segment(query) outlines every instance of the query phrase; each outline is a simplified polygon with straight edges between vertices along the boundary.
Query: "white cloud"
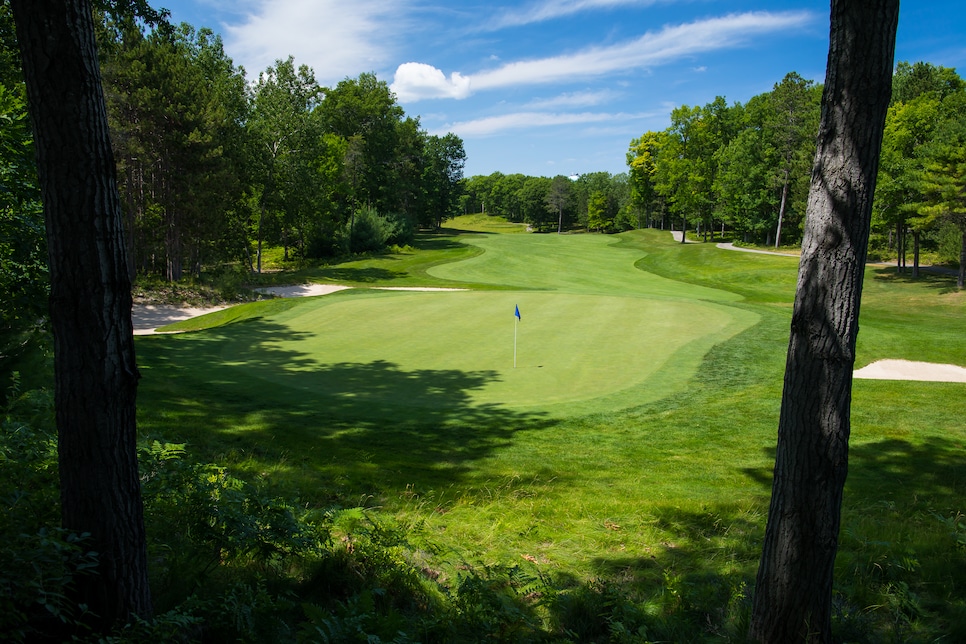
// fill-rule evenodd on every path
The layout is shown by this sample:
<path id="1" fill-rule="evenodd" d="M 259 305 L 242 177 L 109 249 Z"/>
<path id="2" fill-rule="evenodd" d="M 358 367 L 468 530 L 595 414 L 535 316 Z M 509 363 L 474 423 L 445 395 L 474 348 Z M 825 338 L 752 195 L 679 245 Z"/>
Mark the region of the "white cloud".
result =
<path id="1" fill-rule="evenodd" d="M 492 20 L 484 25 L 483 29 L 492 30 L 526 25 L 564 17 L 588 10 L 604 9 L 630 5 L 647 6 L 654 5 L 663 0 L 542 0 L 541 2 L 533 3 L 521 9 L 511 9 L 503 11 Z"/>
<path id="2" fill-rule="evenodd" d="M 464 137 L 485 137 L 511 131 L 563 125 L 580 125 L 594 123 L 635 120 L 649 117 L 649 114 L 603 113 L 588 112 L 578 113 L 557 113 L 533 111 L 524 111 L 477 119 L 469 121 L 451 123 L 438 128 L 438 133 L 452 132 Z"/>
<path id="3" fill-rule="evenodd" d="M 363 72 L 372 71 L 389 61 L 393 44 L 388 34 L 405 33 L 403 25 L 406 2 L 385 2 L 381 0 L 354 0 L 350 3 L 333 0 L 257 0 L 251 3 L 241 23 L 224 26 L 226 49 L 230 51 L 235 62 L 245 67 L 249 78 L 254 78 L 278 59 L 293 55 L 297 64 L 306 64 L 313 68 L 320 84 L 333 84 L 348 76 L 353 77 Z"/>
<path id="4" fill-rule="evenodd" d="M 814 15 L 809 12 L 799 11 L 778 13 L 758 12 L 731 15 L 667 27 L 658 32 L 649 32 L 634 40 L 608 47 L 595 47 L 573 54 L 536 60 L 516 62 L 472 76 L 473 87 L 478 90 L 514 85 L 557 82 L 654 66 L 699 53 L 742 46 L 755 36 L 799 27 L 814 20 Z"/>
<path id="5" fill-rule="evenodd" d="M 394 83 L 396 94 L 421 98 L 465 98 L 471 92 L 513 86 L 568 82 L 665 64 L 700 53 L 744 46 L 755 36 L 799 28 L 816 20 L 816 15 L 806 11 L 776 13 L 756 12 L 730 15 L 666 27 L 657 32 L 649 32 L 636 39 L 608 47 L 592 47 L 576 53 L 546 58 L 512 62 L 491 70 L 469 75 L 453 73 L 447 81 L 443 72 L 426 64 L 421 76 L 408 78 L 406 73 Z M 453 87 L 458 79 L 460 91 L 456 92 Z"/>
<path id="6" fill-rule="evenodd" d="M 619 95 L 618 93 L 610 90 L 604 90 L 600 91 L 591 91 L 568 93 L 545 99 L 537 99 L 527 103 L 527 107 L 533 109 L 547 109 L 561 107 L 589 107 L 606 103 L 616 99 Z"/>
<path id="7" fill-rule="evenodd" d="M 426 98 L 452 98 L 459 99 L 466 98 L 470 93 L 470 79 L 454 71 L 448 79 L 442 71 L 432 66 L 422 63 L 408 62 L 402 64 L 397 68 L 391 88 L 400 102 L 411 102 Z"/>

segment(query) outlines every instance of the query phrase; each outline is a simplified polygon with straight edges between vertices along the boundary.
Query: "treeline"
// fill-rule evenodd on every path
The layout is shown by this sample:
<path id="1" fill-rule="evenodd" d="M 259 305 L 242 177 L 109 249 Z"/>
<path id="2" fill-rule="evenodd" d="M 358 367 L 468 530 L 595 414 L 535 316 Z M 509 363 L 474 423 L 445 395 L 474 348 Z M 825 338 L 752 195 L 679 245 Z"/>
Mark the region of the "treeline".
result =
<path id="1" fill-rule="evenodd" d="M 900 62 L 894 76 L 892 101 L 887 117 L 875 200 L 874 225 L 894 239 L 899 252 L 900 264 L 904 266 L 910 234 L 913 241 L 913 273 L 918 271 L 920 249 L 924 245 L 938 249 L 940 258 L 959 262 L 958 287 L 966 288 L 966 83 L 954 70 L 920 62 L 913 65 Z"/>
<path id="2" fill-rule="evenodd" d="M 385 82 L 368 73 L 327 88 L 318 84 L 310 67 L 296 65 L 293 59 L 279 60 L 250 83 L 223 50 L 221 38 L 209 30 L 161 23 L 151 29 L 136 21 L 105 18 L 100 36 L 101 62 L 126 223 L 131 268 L 140 273 L 158 273 L 173 281 L 214 261 L 242 260 L 254 271 L 261 270 L 262 248 L 267 244 L 284 246 L 285 252 L 308 258 L 379 249 L 388 243 L 406 243 L 416 228 L 435 226 L 456 212 L 465 154 L 461 140 L 456 135 L 434 136 L 421 129 L 417 118 L 407 117 Z"/>
<path id="3" fill-rule="evenodd" d="M 671 126 L 661 132 L 649 132 L 631 141 L 627 157 L 629 167 L 631 202 L 645 221 L 671 225 L 679 229 L 695 229 L 713 237 L 716 229 L 727 230 L 742 241 L 776 245 L 800 240 L 819 119 L 822 87 L 791 72 L 769 92 L 754 97 L 745 104 L 728 105 L 722 96 L 702 107 L 681 106 L 670 113 Z"/>
<path id="4" fill-rule="evenodd" d="M 464 211 L 485 212 L 528 224 L 535 230 L 552 230 L 578 227 L 603 233 L 646 227 L 693 229 L 713 237 L 716 229 L 727 230 L 746 241 L 774 244 L 780 239 L 789 244 L 800 239 L 817 129 L 822 87 L 791 72 L 770 92 L 754 97 L 746 104 L 728 105 L 722 96 L 702 107 L 681 106 L 670 113 L 671 126 L 661 132 L 649 132 L 631 141 L 627 155 L 628 173 L 613 175 L 602 171 L 571 178 L 560 176 L 551 178 L 499 173 L 468 178 L 463 199 Z"/>
<path id="5" fill-rule="evenodd" d="M 769 92 L 730 107 L 721 96 L 703 107 L 682 106 L 671 112 L 671 126 L 661 132 L 648 132 L 631 142 L 628 155 L 631 212 L 650 225 L 671 223 L 678 228 L 693 229 L 711 237 L 718 228 L 743 241 L 771 245 L 800 244 L 818 124 L 822 87 L 791 72 Z M 909 236 L 913 239 L 914 266 L 918 266 L 919 248 L 925 244 L 944 261 L 959 262 L 961 289 L 966 265 L 966 84 L 954 70 L 923 63 L 900 62 L 895 68 L 892 102 L 887 118 L 874 210 L 872 244 L 894 251 L 904 266 Z"/>
<path id="6" fill-rule="evenodd" d="M 597 172 L 571 177 L 560 175 L 550 178 L 495 172 L 489 175 L 476 175 L 465 180 L 464 193 L 461 198 L 463 212 L 480 212 L 505 218 L 510 221 L 526 223 L 535 231 L 560 231 L 578 228 L 607 233 L 643 227 L 631 210 L 628 177 L 626 173 L 614 175 L 607 172 Z"/>
<path id="7" fill-rule="evenodd" d="M 258 272 L 264 244 L 281 245 L 289 253 L 308 258 L 379 249 L 389 243 L 405 243 L 416 228 L 436 226 L 456 213 L 465 155 L 462 142 L 456 135 L 434 136 L 421 129 L 418 118 L 407 117 L 385 82 L 368 73 L 327 88 L 318 84 L 310 67 L 296 65 L 293 59 L 279 60 L 250 83 L 223 50 L 221 39 L 210 30 L 157 22 L 152 27 L 133 17 L 103 15 L 99 23 L 98 45 L 125 220 L 132 273 L 159 274 L 172 281 L 207 264 L 240 260 Z M 16 42 L 7 3 L 0 6 L 0 55 L 3 176 L 4 239 L 27 239 L 33 248 L 42 225 Z"/>

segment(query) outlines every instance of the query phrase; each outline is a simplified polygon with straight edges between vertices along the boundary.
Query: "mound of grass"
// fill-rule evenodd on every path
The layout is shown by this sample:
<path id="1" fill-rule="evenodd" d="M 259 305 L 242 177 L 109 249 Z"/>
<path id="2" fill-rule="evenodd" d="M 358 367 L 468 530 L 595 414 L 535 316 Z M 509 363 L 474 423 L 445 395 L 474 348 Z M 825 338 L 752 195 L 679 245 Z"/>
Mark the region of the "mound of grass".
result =
<path id="1" fill-rule="evenodd" d="M 458 216 L 446 222 L 446 230 L 451 234 L 465 231 L 470 232 L 512 234 L 528 232 L 526 224 L 510 222 L 500 216 L 493 216 L 481 213 Z"/>

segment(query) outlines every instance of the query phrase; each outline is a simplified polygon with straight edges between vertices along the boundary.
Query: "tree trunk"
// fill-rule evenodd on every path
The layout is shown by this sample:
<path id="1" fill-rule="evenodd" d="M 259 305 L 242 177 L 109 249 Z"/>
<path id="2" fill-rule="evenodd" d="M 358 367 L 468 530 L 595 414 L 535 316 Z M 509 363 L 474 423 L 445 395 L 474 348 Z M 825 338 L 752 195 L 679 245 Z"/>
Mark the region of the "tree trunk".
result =
<path id="1" fill-rule="evenodd" d="M 918 278 L 920 273 L 919 269 L 920 257 L 920 230 L 913 230 L 914 249 L 913 258 L 913 263 L 912 278 Z"/>
<path id="2" fill-rule="evenodd" d="M 905 272 L 907 240 L 906 235 L 906 230 L 904 220 L 897 223 L 896 232 L 897 246 L 897 273 L 901 275 Z"/>
<path id="3" fill-rule="evenodd" d="M 91 6 L 88 0 L 12 0 L 35 136 L 39 175 L 45 211 L 50 270 L 50 314 L 55 354 L 55 401 L 63 526 L 74 533 L 91 533 L 87 547 L 99 553 L 97 574 L 76 577 L 75 599 L 97 614 L 92 626 L 102 631 L 133 614 L 147 617 L 151 612 L 147 574 L 145 538 L 136 449 L 135 400 L 138 376 L 135 360 L 131 314 L 131 284 L 125 260 L 124 235 L 104 101 L 97 62 Z"/>
<path id="4" fill-rule="evenodd" d="M 957 287 L 960 289 L 966 288 L 966 228 L 962 232 L 960 257 L 958 274 L 957 279 Z"/>
<path id="5" fill-rule="evenodd" d="M 778 220 L 775 243 L 775 249 L 779 248 L 780 244 L 781 235 L 784 215 L 786 208 L 788 192 L 789 192 L 789 171 L 786 167 L 785 173 L 781 199 Z"/>
<path id="6" fill-rule="evenodd" d="M 265 210 L 263 206 L 260 210 L 257 226 L 257 236 L 256 259 L 256 272 L 261 275 L 262 272 L 263 235 L 263 226 L 265 218 Z"/>
<path id="7" fill-rule="evenodd" d="M 899 0 L 831 0 L 830 46 L 817 149 L 808 200 L 806 222 L 785 374 L 771 503 L 751 616 L 750 638 L 758 642 L 830 641 L 832 577 L 839 530 L 842 494 L 847 472 L 851 387 L 860 298 L 867 252 L 872 203 L 884 122 L 891 91 L 891 79 Z"/>

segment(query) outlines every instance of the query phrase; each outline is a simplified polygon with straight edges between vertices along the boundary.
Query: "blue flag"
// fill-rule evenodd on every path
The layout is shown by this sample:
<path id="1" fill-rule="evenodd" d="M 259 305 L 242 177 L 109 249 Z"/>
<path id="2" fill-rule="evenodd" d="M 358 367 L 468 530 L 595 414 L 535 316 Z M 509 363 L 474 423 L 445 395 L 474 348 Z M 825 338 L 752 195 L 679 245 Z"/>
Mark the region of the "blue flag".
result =
<path id="1" fill-rule="evenodd" d="M 515 308 L 515 316 L 518 320 L 522 320 L 518 305 Z"/>

